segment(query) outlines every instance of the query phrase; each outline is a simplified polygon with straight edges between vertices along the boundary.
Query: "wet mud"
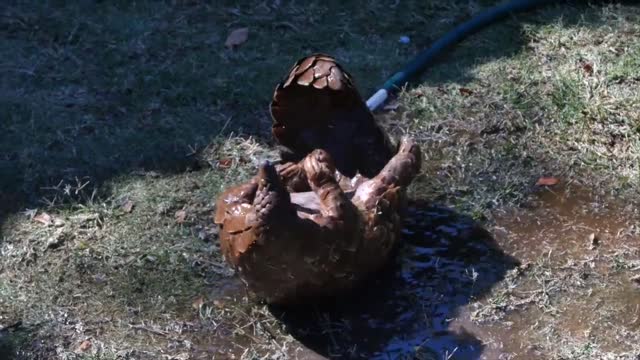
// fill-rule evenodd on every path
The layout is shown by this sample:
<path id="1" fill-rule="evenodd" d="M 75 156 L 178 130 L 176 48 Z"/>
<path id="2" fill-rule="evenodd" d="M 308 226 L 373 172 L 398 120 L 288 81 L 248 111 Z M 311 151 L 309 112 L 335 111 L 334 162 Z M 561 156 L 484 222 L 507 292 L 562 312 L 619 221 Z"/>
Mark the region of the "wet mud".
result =
<path id="1" fill-rule="evenodd" d="M 325 303 L 299 307 L 271 307 L 270 311 L 301 345 L 290 352 L 292 359 L 545 359 L 550 357 L 538 337 L 550 328 L 576 340 L 596 342 L 605 350 L 616 350 L 619 330 L 640 332 L 640 291 L 629 279 L 629 273 L 615 266 L 615 257 L 632 254 L 640 248 L 640 231 L 636 219 L 640 219 L 635 209 L 603 201 L 586 193 L 560 189 L 542 189 L 523 207 L 495 213 L 494 224 L 487 230 L 468 217 L 449 209 L 416 202 L 411 204 L 403 233 L 403 244 L 392 262 L 354 292 Z M 504 285 L 505 276 L 522 269 L 522 279 L 515 290 L 525 299 L 497 319 L 481 322 L 473 314 L 492 297 L 491 290 Z M 546 271 L 559 273 L 554 283 L 559 289 L 548 303 L 552 311 L 526 299 L 543 291 L 535 281 L 536 275 L 527 275 L 526 269 L 544 262 Z M 239 350 L 246 344 L 235 343 L 234 347 Z M 568 290 L 561 289 L 565 280 Z"/>

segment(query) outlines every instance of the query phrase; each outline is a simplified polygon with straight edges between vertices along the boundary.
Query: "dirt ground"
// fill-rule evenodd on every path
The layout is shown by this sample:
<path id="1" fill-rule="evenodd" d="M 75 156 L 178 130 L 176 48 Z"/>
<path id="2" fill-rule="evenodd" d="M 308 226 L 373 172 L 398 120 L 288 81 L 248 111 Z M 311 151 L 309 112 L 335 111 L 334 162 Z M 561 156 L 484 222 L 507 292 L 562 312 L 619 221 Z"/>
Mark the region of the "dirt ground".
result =
<path id="1" fill-rule="evenodd" d="M 568 2 L 508 18 L 461 43 L 375 115 L 394 138 L 406 133 L 419 139 L 424 153 L 423 171 L 410 189 L 411 203 L 399 256 L 357 293 L 337 298 L 335 304 L 291 309 L 254 304 L 222 258 L 212 217 L 215 198 L 223 189 L 251 177 L 260 161 L 278 156 L 269 134 L 268 102 L 275 85 L 298 57 L 318 50 L 335 55 L 352 74 L 364 96 L 450 28 L 496 2 L 492 1 L 376 1 L 366 7 L 345 1 L 246 1 L 98 2 L 12 1 L 0 9 L 0 174 L 0 359 L 313 359 L 336 358 L 415 359 L 640 359 L 640 94 L 640 8 L 631 2 Z M 223 45 L 231 29 L 249 27 L 249 39 L 234 50 Z M 410 44 L 399 43 L 400 36 L 409 36 Z"/>

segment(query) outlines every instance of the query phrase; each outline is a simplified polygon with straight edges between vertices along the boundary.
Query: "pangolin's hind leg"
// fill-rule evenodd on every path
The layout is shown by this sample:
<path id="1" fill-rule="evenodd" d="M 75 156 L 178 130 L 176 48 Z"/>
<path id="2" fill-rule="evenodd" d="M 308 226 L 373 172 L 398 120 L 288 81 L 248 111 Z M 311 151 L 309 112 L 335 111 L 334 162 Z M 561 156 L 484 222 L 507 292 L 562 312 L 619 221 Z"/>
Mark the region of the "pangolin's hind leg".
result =
<path id="1" fill-rule="evenodd" d="M 412 138 L 404 137 L 401 141 L 398 151 L 388 163 L 383 168 L 378 175 L 362 184 L 357 190 L 354 196 L 353 201 L 358 207 L 364 210 L 369 210 L 373 208 L 383 194 L 395 188 L 406 188 L 421 169 L 421 152 L 418 144 Z"/>
<path id="2" fill-rule="evenodd" d="M 360 263 L 363 268 L 375 269 L 380 268 L 396 247 L 400 238 L 402 223 L 402 210 L 404 206 L 406 188 L 419 171 L 421 163 L 421 153 L 417 144 L 409 138 L 403 138 L 398 151 L 378 175 L 362 184 L 357 190 L 352 202 L 362 211 L 364 222 L 364 243 L 360 252 Z"/>

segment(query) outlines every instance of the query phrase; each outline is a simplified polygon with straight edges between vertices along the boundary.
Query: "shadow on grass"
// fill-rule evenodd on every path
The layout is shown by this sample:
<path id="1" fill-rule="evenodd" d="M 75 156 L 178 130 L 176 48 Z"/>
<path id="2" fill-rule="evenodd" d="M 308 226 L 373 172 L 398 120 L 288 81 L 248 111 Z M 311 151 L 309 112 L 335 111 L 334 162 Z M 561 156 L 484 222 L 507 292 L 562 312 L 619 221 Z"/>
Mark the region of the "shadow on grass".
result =
<path id="1" fill-rule="evenodd" d="M 0 219 L 25 207 L 42 205 L 42 198 L 58 203 L 82 189 L 90 197 L 93 189 L 112 178 L 140 169 L 178 173 L 195 165 L 193 150 L 203 147 L 218 135 L 232 132 L 257 136 L 270 144 L 268 102 L 274 85 L 294 61 L 304 54 L 319 51 L 335 54 L 356 78 L 364 96 L 369 94 L 417 53 L 455 25 L 471 17 L 475 11 L 467 1 L 442 2 L 404 1 L 400 3 L 373 1 L 363 10 L 361 4 L 318 0 L 304 5 L 244 1 L 242 7 L 232 0 L 212 7 L 202 3 L 192 2 L 159 3 L 153 2 L 54 5 L 50 3 L 11 2 L 0 24 L 3 81 L 0 86 L 0 117 L 4 118 L 0 138 Z M 581 16 L 588 5 L 558 5 L 491 26 L 458 46 L 444 58 L 453 61 L 432 67 L 420 80 L 429 84 L 467 81 L 473 77 L 473 69 L 480 63 L 515 54 L 525 45 L 523 23 L 551 23 L 562 17 L 566 25 L 592 21 Z M 229 29 L 249 25 L 251 39 L 237 50 L 226 50 L 223 45 Z M 403 34 L 413 39 L 409 45 L 399 44 L 397 40 Z M 491 6 L 496 1 L 485 1 L 482 5 Z M 325 19 L 320 27 L 316 25 L 319 18 Z"/>
<path id="2" fill-rule="evenodd" d="M 464 322 L 458 331 L 451 329 L 449 321 L 458 316 L 460 309 L 471 301 L 480 298 L 495 284 L 503 279 L 506 272 L 517 265 L 517 261 L 497 248 L 490 234 L 471 219 L 448 209 L 414 203 L 410 208 L 410 214 L 403 235 L 404 245 L 396 261 L 347 298 L 337 299 L 334 304 L 305 308 L 272 307 L 272 313 L 283 321 L 295 338 L 314 351 L 329 358 L 410 359 L 440 359 L 452 355 L 451 359 L 479 359 L 484 347 L 480 340 L 464 329 Z"/>

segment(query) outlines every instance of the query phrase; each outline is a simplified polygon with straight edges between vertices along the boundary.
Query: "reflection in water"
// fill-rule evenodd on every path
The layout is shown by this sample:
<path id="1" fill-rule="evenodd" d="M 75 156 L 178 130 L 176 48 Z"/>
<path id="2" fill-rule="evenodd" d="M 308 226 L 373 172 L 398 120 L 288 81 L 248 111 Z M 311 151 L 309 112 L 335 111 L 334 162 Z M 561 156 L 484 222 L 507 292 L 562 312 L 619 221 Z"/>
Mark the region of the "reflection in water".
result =
<path id="1" fill-rule="evenodd" d="M 516 265 L 516 261 L 502 253 L 496 246 L 489 233 L 477 225 L 469 218 L 447 209 L 412 204 L 403 234 L 403 245 L 395 261 L 350 296 L 335 300 L 332 304 L 303 308 L 273 308 L 272 312 L 284 321 L 291 333 L 306 346 L 329 358 L 412 359 L 479 359 L 483 349 L 481 341 L 463 329 L 453 332 L 449 326 L 462 306 L 481 296 L 494 284 L 502 279 L 505 273 Z"/>

